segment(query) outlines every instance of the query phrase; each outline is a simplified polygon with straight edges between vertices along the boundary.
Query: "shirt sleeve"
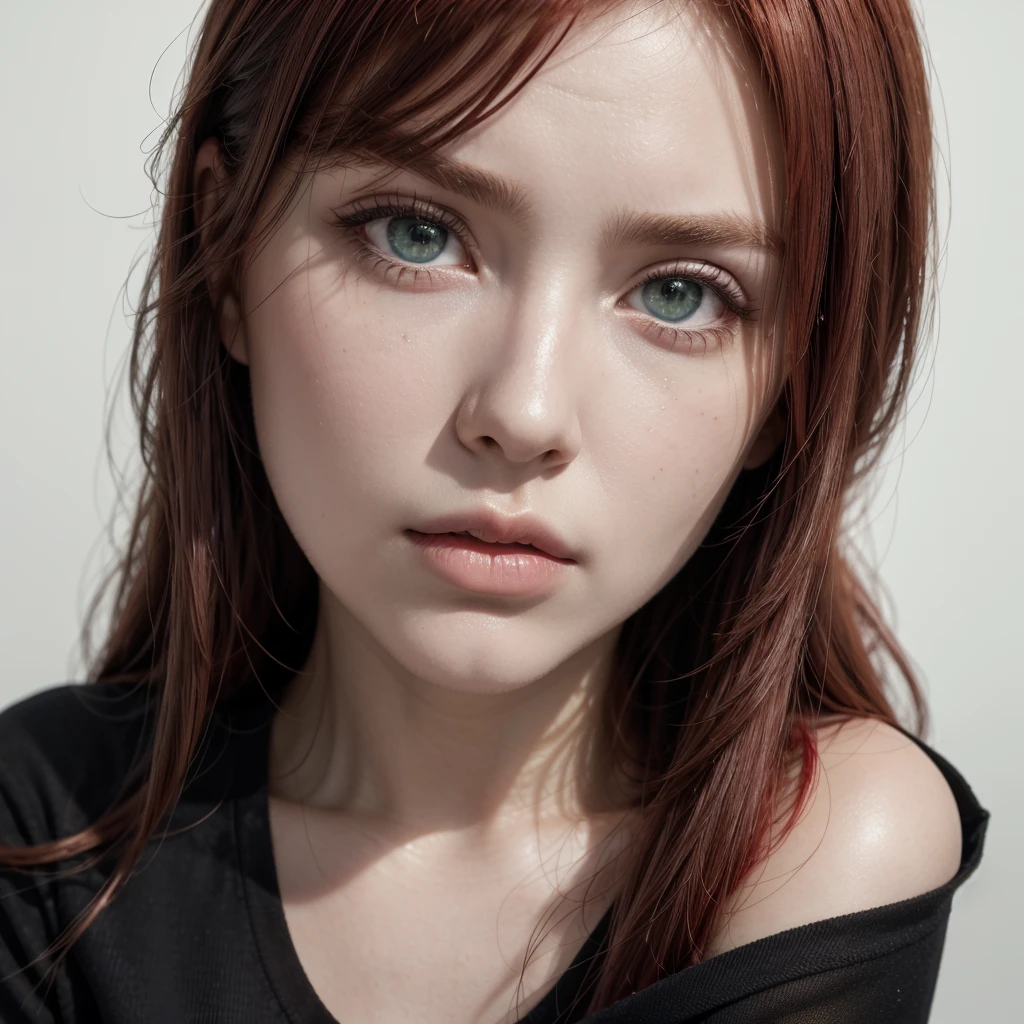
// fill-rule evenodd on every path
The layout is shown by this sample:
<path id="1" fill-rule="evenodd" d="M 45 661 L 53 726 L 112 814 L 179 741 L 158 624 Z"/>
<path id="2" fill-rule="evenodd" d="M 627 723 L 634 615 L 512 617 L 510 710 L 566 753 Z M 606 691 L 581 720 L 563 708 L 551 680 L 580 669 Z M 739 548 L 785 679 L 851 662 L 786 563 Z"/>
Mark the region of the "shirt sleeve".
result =
<path id="1" fill-rule="evenodd" d="M 148 735 L 149 691 L 132 684 L 92 684 L 72 683 L 46 688 L 0 711 L 0 845 L 24 847 L 75 834 L 100 818 L 119 792 Z M 97 1005 L 95 979 L 88 975 L 84 950 L 102 920 L 93 923 L 54 968 L 58 953 L 46 953 L 82 912 L 83 901 L 96 880 L 71 869 L 92 858 L 90 854 L 20 871 L 0 865 L 0 1024 L 93 1024 L 110 1016 Z"/>
<path id="2" fill-rule="evenodd" d="M 635 996 L 631 1009 L 646 1024 L 863 1024 L 925 1024 L 929 1019 L 955 892 L 975 872 L 981 860 L 989 815 L 958 770 L 923 741 L 907 733 L 936 762 L 953 791 L 961 818 L 963 859 L 955 876 L 939 887 L 902 901 L 798 926 L 726 951 L 649 987 Z"/>
<path id="3" fill-rule="evenodd" d="M 893 948 L 870 959 L 849 963 L 777 983 L 748 995 L 699 1019 L 713 1024 L 861 1024 L 926 1024 L 930 1014 L 946 932 L 946 918 L 933 931 L 904 945 Z"/>
<path id="4" fill-rule="evenodd" d="M 51 961 L 40 957 L 58 933 L 48 877 L 37 869 L 22 871 L 0 865 L 0 1020 L 5 1024 L 54 1024 L 71 1021 L 72 1017 L 63 1013 L 60 1006 L 67 1003 L 66 976 L 63 971 L 53 980 L 53 972 L 46 974 Z M 0 714 L 0 845 L 26 846 L 45 838 L 43 793 L 34 786 L 45 769 L 38 754 L 10 716 Z"/>

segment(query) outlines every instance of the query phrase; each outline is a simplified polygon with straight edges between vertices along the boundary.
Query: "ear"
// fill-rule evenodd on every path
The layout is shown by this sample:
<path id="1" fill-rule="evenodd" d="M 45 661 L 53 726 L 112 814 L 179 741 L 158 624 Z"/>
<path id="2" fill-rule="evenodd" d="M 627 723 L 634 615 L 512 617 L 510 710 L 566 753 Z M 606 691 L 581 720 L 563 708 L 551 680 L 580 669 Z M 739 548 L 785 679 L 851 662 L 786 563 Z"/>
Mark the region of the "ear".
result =
<path id="1" fill-rule="evenodd" d="M 775 403 L 749 448 L 743 464 L 743 469 L 753 469 L 759 467 L 772 456 L 783 439 L 785 434 L 785 421 L 782 409 L 783 404 L 781 399 Z"/>
<path id="2" fill-rule="evenodd" d="M 218 199 L 219 189 L 227 180 L 220 144 L 216 138 L 209 137 L 201 145 L 196 156 L 193 172 L 194 209 L 198 229 L 200 247 L 209 245 L 210 224 Z M 243 320 L 238 300 L 233 292 L 226 292 L 221 303 L 219 322 L 221 339 L 231 356 L 239 362 L 247 365 L 249 360 Z M 206 281 L 215 307 L 225 284 L 219 275 L 211 274 Z"/>

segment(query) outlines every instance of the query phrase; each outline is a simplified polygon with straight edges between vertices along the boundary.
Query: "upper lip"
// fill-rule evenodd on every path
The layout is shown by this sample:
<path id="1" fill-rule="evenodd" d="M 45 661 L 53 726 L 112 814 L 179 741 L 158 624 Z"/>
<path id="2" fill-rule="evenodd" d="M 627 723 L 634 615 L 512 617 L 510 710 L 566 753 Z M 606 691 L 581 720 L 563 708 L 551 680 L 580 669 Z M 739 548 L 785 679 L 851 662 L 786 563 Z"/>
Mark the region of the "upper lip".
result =
<path id="1" fill-rule="evenodd" d="M 553 557 L 576 561 L 576 552 L 544 521 L 531 514 L 508 516 L 487 508 L 445 515 L 431 520 L 416 528 L 416 532 L 427 533 L 459 532 L 476 530 L 501 543 L 518 543 L 531 545 Z"/>

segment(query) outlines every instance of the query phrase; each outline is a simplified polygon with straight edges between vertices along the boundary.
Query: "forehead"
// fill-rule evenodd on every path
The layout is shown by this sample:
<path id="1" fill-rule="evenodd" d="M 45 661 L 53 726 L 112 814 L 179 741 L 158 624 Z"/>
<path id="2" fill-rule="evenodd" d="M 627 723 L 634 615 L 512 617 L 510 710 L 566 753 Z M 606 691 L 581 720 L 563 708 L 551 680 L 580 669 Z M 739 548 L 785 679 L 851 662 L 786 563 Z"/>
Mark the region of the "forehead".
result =
<path id="1" fill-rule="evenodd" d="M 573 28 L 547 63 L 506 106 L 445 149 L 453 158 L 519 181 L 535 206 L 547 208 L 553 203 L 610 209 L 627 206 L 661 212 L 740 213 L 777 230 L 780 192 L 778 133 L 753 62 L 732 28 L 699 5 L 670 2 L 620 8 Z"/>

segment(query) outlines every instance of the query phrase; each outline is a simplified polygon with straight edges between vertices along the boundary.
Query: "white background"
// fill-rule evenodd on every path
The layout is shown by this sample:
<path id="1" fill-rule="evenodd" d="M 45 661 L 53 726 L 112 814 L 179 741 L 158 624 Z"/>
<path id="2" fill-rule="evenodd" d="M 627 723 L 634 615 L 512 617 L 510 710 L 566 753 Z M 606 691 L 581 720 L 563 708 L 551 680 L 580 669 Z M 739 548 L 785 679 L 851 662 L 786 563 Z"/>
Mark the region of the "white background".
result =
<path id="1" fill-rule="evenodd" d="M 959 768 L 992 814 L 983 866 L 956 895 L 931 1020 L 942 1024 L 1023 1020 L 1019 977 L 1024 917 L 1024 806 L 1021 764 L 1022 565 L 1021 392 L 1024 373 L 1021 297 L 1024 189 L 1021 102 L 1024 5 L 1014 0 L 924 0 L 923 13 L 935 73 L 938 141 L 948 167 L 949 181 L 940 180 L 940 215 L 947 230 L 938 336 L 915 386 L 913 403 L 873 509 L 875 549 L 895 606 L 897 631 L 923 675 L 934 721 L 928 740 Z M 4 30 L 0 35 L 0 115 L 3 131 L 0 314 L 3 318 L 0 399 L 0 708 L 43 687 L 82 677 L 76 649 L 81 613 L 111 549 L 103 535 L 115 492 L 102 447 L 106 402 L 115 408 L 113 449 L 121 465 L 135 439 L 122 388 L 115 394 L 144 262 L 121 291 L 134 257 L 145 258 L 152 241 L 151 187 L 143 165 L 166 116 L 184 61 L 196 0 L 31 0 L 3 0 Z"/>

